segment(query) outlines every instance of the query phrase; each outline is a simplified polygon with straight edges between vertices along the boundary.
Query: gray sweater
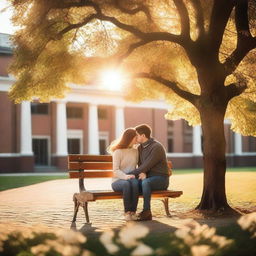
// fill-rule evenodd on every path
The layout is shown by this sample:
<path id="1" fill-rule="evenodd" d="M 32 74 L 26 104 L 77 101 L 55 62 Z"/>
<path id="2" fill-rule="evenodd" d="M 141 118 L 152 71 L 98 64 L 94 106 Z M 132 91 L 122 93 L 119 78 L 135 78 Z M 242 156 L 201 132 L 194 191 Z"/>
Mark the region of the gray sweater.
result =
<path id="1" fill-rule="evenodd" d="M 164 148 L 161 143 L 155 140 L 153 139 L 155 138 L 150 138 L 149 140 L 144 143 L 143 143 L 138 147 L 139 157 L 138 168 L 128 173 L 137 175 L 141 173 L 146 173 L 147 177 L 156 176 L 168 176 L 168 167 L 165 149 Z"/>

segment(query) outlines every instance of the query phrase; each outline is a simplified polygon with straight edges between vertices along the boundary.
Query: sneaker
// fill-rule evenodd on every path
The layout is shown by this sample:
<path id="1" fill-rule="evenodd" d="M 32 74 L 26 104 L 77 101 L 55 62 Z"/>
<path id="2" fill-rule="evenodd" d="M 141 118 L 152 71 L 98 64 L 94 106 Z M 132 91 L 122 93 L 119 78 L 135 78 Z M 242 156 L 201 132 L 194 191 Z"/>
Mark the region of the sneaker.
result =
<path id="1" fill-rule="evenodd" d="M 124 220 L 127 221 L 132 221 L 132 219 L 131 212 L 127 211 L 129 212 L 125 212 L 124 215 Z"/>
<path id="2" fill-rule="evenodd" d="M 138 220 L 141 221 L 145 221 L 152 220 L 152 214 L 150 210 L 145 210 L 147 211 L 142 211 L 139 215 Z"/>
<path id="3" fill-rule="evenodd" d="M 137 221 L 138 219 L 138 215 L 134 212 L 130 212 L 131 219 L 134 221 Z"/>

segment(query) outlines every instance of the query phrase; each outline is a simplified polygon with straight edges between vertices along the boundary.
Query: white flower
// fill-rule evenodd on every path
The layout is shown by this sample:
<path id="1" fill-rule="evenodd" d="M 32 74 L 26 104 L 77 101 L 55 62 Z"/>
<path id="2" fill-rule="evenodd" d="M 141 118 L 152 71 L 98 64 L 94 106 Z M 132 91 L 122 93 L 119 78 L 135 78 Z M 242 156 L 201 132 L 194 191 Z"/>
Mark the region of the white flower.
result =
<path id="1" fill-rule="evenodd" d="M 139 245 L 132 251 L 131 256 L 140 256 L 149 255 L 153 253 L 153 252 L 152 248 L 148 246 L 143 243 L 139 243 Z"/>
<path id="2" fill-rule="evenodd" d="M 41 244 L 31 247 L 31 252 L 36 255 L 39 255 L 37 254 L 48 252 L 50 250 L 50 246 L 48 245 L 42 244 Z"/>
<path id="3" fill-rule="evenodd" d="M 174 232 L 177 237 L 183 239 L 187 236 L 190 230 L 191 229 L 184 227 L 186 228 L 182 228 L 178 229 Z"/>
<path id="4" fill-rule="evenodd" d="M 253 237 L 256 237 L 256 212 L 255 212 L 248 214 L 241 217 L 240 218 L 238 221 L 238 223 L 241 227 L 242 229 L 247 230 L 248 230 L 253 233 Z"/>
<path id="5" fill-rule="evenodd" d="M 110 254 L 114 254 L 119 251 L 119 247 L 113 243 L 114 232 L 111 230 L 105 232 L 100 236 L 100 240 Z"/>
<path id="6" fill-rule="evenodd" d="M 80 255 L 83 256 L 94 256 L 94 255 L 91 251 L 87 250 L 83 250 L 82 254 Z"/>
<path id="7" fill-rule="evenodd" d="M 214 250 L 207 245 L 195 245 L 191 247 L 191 251 L 193 256 L 206 256 L 210 255 L 214 253 Z"/>
<path id="8" fill-rule="evenodd" d="M 145 237 L 148 233 L 149 232 L 148 228 L 142 225 L 137 224 L 133 223 L 128 223 L 119 233 L 120 242 L 127 248 L 130 248 L 139 244 L 138 239 Z"/>
<path id="9" fill-rule="evenodd" d="M 57 252 L 62 252 L 63 246 L 58 240 L 48 240 L 48 238 L 45 242 L 45 244 L 49 246 L 49 247 L 53 249 Z"/>
<path id="10" fill-rule="evenodd" d="M 61 255 L 66 256 L 71 256 L 78 255 L 80 252 L 80 248 L 77 248 L 79 247 L 72 245 L 74 246 L 70 245 L 64 245 L 63 244 L 62 249 L 61 251 L 58 251 Z"/>
<path id="11" fill-rule="evenodd" d="M 79 232 L 76 232 L 72 230 L 68 230 L 70 231 L 59 229 L 56 233 L 57 237 L 61 237 L 64 242 L 74 244 L 78 243 L 82 243 L 86 242 L 86 237 Z"/>
<path id="12" fill-rule="evenodd" d="M 211 241 L 217 244 L 219 248 L 222 248 L 228 245 L 230 245 L 233 241 L 234 240 L 230 239 L 225 238 L 227 237 L 221 236 L 216 235 L 212 237 Z"/>

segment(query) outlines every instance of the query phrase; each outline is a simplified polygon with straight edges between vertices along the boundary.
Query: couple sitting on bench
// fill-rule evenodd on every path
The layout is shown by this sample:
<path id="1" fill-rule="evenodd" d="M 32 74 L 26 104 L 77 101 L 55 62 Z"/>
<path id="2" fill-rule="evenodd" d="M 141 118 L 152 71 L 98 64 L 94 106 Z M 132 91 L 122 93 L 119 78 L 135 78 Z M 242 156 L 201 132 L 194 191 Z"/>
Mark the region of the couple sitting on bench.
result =
<path id="1" fill-rule="evenodd" d="M 169 170 L 164 147 L 157 141 L 151 137 L 151 128 L 147 125 L 143 124 L 133 128 L 129 128 L 125 130 L 120 140 L 112 142 L 108 149 L 108 151 L 113 155 L 113 167 L 114 177 L 112 183 L 112 190 L 123 193 L 124 211 L 125 220 L 140 220 L 138 221 L 152 220 L 152 216 L 150 204 L 151 198 L 151 191 L 158 190 L 166 190 L 169 185 Z M 142 192 L 144 202 L 143 203 L 143 211 L 137 215 L 136 213 L 139 195 Z M 138 143 L 140 144 L 137 150 L 134 146 Z"/>

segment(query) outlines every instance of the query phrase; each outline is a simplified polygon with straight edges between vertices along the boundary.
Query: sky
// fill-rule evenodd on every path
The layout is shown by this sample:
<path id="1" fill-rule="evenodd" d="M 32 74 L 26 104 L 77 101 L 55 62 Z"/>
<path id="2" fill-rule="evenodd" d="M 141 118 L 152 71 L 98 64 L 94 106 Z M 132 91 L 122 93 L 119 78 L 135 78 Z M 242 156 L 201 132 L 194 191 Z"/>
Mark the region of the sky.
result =
<path id="1" fill-rule="evenodd" d="M 12 25 L 10 20 L 11 16 L 11 10 L 8 10 L 4 12 L 1 12 L 1 10 L 7 6 L 8 6 L 8 2 L 5 0 L 0 0 L 0 33 L 14 34 L 14 27 Z"/>

